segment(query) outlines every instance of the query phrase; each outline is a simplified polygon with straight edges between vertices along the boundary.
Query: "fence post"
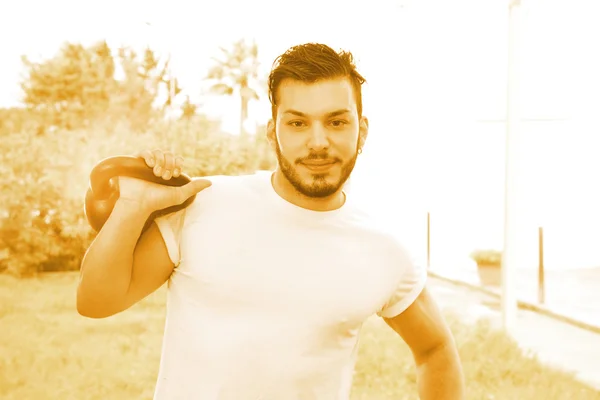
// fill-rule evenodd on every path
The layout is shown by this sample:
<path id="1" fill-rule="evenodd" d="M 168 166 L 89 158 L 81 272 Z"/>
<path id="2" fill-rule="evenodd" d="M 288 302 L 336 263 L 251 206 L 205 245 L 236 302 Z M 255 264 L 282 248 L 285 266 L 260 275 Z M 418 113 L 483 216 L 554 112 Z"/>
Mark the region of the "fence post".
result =
<path id="1" fill-rule="evenodd" d="M 538 227 L 538 249 L 539 253 L 538 278 L 538 301 L 541 305 L 545 303 L 545 287 L 544 264 L 543 238 L 543 227 Z"/>

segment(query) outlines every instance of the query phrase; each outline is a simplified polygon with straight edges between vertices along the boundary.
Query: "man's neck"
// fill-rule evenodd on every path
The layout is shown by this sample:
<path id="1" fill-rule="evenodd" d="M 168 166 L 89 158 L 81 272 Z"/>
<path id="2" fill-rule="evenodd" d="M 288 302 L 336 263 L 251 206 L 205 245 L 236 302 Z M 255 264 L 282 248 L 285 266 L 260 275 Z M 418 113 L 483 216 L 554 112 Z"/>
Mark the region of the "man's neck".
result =
<path id="1" fill-rule="evenodd" d="M 278 195 L 285 200 L 299 207 L 314 211 L 321 211 L 319 212 L 332 211 L 341 208 L 344 204 L 346 200 L 346 196 L 342 189 L 330 196 L 323 198 L 314 198 L 306 196 L 296 190 L 284 176 L 280 169 L 278 169 L 271 175 L 271 181 L 273 188 Z"/>

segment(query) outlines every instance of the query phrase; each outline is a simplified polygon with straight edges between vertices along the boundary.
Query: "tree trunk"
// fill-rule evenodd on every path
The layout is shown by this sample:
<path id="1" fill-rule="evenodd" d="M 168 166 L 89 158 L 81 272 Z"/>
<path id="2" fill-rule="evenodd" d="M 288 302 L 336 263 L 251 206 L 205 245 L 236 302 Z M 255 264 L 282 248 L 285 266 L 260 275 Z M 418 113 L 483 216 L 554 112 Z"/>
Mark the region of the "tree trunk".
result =
<path id="1" fill-rule="evenodd" d="M 240 136 L 244 136 L 246 133 L 244 125 L 248 117 L 248 107 L 249 99 L 243 94 L 239 97 L 241 97 L 241 105 L 240 126 Z"/>

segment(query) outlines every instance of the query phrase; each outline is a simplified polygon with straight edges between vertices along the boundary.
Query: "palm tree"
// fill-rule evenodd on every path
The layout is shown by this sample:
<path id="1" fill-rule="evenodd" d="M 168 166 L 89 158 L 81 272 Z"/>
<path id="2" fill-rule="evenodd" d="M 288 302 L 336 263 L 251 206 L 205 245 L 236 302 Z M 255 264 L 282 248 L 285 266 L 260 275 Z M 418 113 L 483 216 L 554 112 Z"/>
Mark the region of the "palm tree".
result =
<path id="1" fill-rule="evenodd" d="M 231 51 L 221 47 L 222 55 L 222 59 L 213 58 L 216 64 L 211 67 L 206 77 L 207 80 L 216 82 L 209 88 L 212 93 L 223 95 L 232 95 L 237 92 L 240 97 L 241 106 L 240 123 L 240 136 L 245 134 L 244 124 L 248 117 L 248 105 L 251 100 L 259 100 L 258 92 L 253 88 L 259 86 L 258 69 L 259 65 L 258 58 L 258 48 L 255 41 L 248 45 L 242 38 L 233 44 Z"/>

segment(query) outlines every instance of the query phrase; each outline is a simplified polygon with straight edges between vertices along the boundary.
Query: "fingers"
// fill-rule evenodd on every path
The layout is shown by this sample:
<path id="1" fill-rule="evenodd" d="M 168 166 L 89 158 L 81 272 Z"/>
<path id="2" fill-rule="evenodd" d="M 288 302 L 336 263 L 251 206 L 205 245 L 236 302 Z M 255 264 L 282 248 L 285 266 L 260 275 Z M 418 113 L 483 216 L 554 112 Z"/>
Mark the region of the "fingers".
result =
<path id="1" fill-rule="evenodd" d="M 178 191 L 178 196 L 179 204 L 183 203 L 189 198 L 212 185 L 211 181 L 204 179 L 192 179 L 192 181 L 185 185 L 180 187 L 177 187 Z"/>
<path id="2" fill-rule="evenodd" d="M 168 181 L 172 177 L 179 177 L 182 172 L 184 160 L 181 156 L 175 156 L 172 152 L 156 149 L 154 150 L 145 150 L 138 153 L 134 156 L 144 159 L 148 167 L 153 168 L 153 172 L 155 176 L 159 176 Z"/>
<path id="3" fill-rule="evenodd" d="M 154 162 L 155 164 L 154 157 L 152 151 L 148 150 L 144 150 L 135 154 L 135 157 L 142 158 L 143 158 L 146 163 L 147 166 L 152 168 L 153 166 L 154 168 Z"/>
<path id="4" fill-rule="evenodd" d="M 155 176 L 162 176 L 164 169 L 165 160 L 164 153 L 163 151 L 156 149 L 152 151 L 153 161 L 154 159 L 153 168 L 153 172 Z"/>
<path id="5" fill-rule="evenodd" d="M 211 186 L 212 182 L 206 179 L 198 178 L 200 179 L 192 179 L 192 180 L 189 184 L 194 193 L 194 194 L 199 192 Z"/>
<path id="6" fill-rule="evenodd" d="M 175 158 L 173 154 L 169 152 L 165 152 L 164 155 L 164 165 L 162 169 L 162 178 L 166 180 L 169 180 L 172 176 L 173 171 L 175 164 Z"/>
<path id="7" fill-rule="evenodd" d="M 175 157 L 175 164 L 173 172 L 173 177 L 176 177 L 180 176 L 183 166 L 183 158 L 179 156 Z"/>

